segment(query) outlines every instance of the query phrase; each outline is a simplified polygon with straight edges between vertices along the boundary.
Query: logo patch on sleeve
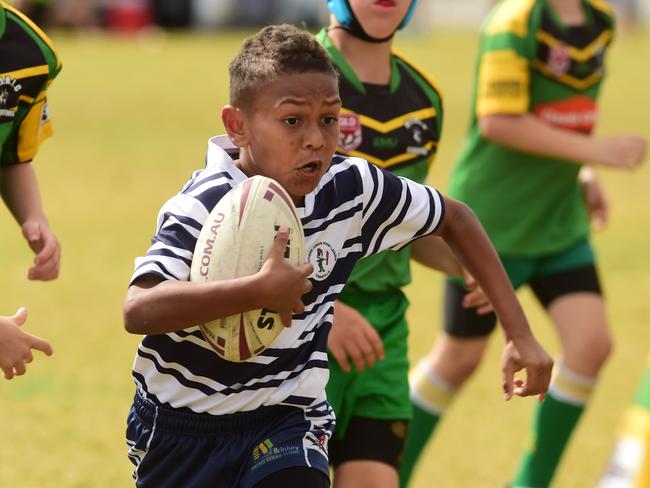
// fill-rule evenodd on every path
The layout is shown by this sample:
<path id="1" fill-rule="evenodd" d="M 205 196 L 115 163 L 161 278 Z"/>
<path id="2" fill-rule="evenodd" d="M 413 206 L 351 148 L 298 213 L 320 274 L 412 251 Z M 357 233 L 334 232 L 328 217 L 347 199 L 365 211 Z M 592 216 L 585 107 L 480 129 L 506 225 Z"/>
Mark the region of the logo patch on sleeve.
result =
<path id="1" fill-rule="evenodd" d="M 588 134 L 592 132 L 597 120 L 598 108 L 595 101 L 583 95 L 579 95 L 571 98 L 556 102 L 540 104 L 535 107 L 533 111 L 536 116 L 543 121 L 553 126 L 564 129 Z"/>

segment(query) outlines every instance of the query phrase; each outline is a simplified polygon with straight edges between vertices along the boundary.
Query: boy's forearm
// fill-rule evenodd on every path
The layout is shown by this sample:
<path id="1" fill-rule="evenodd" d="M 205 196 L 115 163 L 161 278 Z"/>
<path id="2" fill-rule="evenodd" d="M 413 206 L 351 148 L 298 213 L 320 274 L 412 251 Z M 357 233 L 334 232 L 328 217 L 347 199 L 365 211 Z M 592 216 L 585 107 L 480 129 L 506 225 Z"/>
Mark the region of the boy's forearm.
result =
<path id="1" fill-rule="evenodd" d="M 46 221 L 46 217 L 43 211 L 36 176 L 30 163 L 23 163 L 0 168 L 0 193 L 7 206 L 18 223 L 21 225 L 28 220 L 39 220 Z"/>
<path id="2" fill-rule="evenodd" d="M 157 334 L 173 332 L 245 311 L 261 308 L 259 288 L 254 275 L 231 280 L 200 283 L 170 280 L 154 283 L 140 282 L 130 287 L 124 303 L 124 323 L 126 331 L 136 334 Z"/>
<path id="3" fill-rule="evenodd" d="M 487 235 L 473 212 L 466 205 L 445 196 L 445 219 L 438 232 L 449 245 L 463 265 L 476 280 L 492 304 L 502 326 L 507 339 L 515 340 L 520 337 L 527 336 L 531 334 L 525 315 L 521 307 L 506 273 L 496 252 Z"/>
<path id="4" fill-rule="evenodd" d="M 448 275 L 463 278 L 463 270 L 462 266 L 451 249 L 443 239 L 437 236 L 431 235 L 415 241 L 412 246 L 411 257 L 419 263 L 432 269 L 435 269 Z"/>
<path id="5" fill-rule="evenodd" d="M 554 127 L 529 114 L 523 115 L 492 115 L 480 117 L 479 122 L 479 127 L 483 136 L 493 142 L 521 151 L 548 157 L 561 159 L 580 164 L 591 164 L 596 162 L 598 155 L 595 140 L 591 136 Z"/>

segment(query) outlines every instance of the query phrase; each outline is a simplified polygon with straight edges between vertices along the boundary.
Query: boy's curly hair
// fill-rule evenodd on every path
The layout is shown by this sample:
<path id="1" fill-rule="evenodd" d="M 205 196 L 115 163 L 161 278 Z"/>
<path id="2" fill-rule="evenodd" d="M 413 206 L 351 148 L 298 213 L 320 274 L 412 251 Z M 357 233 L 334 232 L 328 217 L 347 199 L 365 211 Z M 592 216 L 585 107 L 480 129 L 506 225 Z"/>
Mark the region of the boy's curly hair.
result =
<path id="1" fill-rule="evenodd" d="M 229 65 L 230 81 L 230 103 L 237 107 L 249 107 L 254 99 L 255 92 L 261 84 L 276 79 L 282 75 L 310 72 L 322 73 L 337 77 L 337 72 L 327 52 L 316 40 L 311 34 L 288 24 L 266 26 L 255 35 L 245 40 L 242 45 L 241 49 Z"/>

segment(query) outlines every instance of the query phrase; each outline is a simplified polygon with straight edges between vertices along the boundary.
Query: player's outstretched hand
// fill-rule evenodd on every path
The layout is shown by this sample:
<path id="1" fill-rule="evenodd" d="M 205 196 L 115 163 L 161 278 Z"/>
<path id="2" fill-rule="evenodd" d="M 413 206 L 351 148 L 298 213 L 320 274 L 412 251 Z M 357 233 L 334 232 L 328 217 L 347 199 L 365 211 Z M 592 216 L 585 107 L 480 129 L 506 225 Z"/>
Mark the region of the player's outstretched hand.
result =
<path id="1" fill-rule="evenodd" d="M 473 308 L 478 315 L 484 315 L 494 311 L 493 307 L 491 303 L 480 286 L 479 287 L 474 278 L 466 271 L 464 271 L 465 279 L 465 287 L 469 290 L 463 298 L 462 306 L 466 308 Z"/>
<path id="2" fill-rule="evenodd" d="M 0 367 L 3 371 L 6 379 L 11 379 L 15 376 L 23 375 L 26 371 L 26 364 L 32 362 L 33 358 L 31 349 L 36 349 L 41 351 L 50 356 L 53 352 L 51 345 L 46 341 L 38 337 L 30 335 L 21 329 L 27 318 L 27 310 L 24 308 L 20 308 L 13 317 L 8 317 L 0 316 Z"/>
<path id="3" fill-rule="evenodd" d="M 503 377 L 503 388 L 505 400 L 510 400 L 513 395 L 522 396 L 538 395 L 541 402 L 550 382 L 553 363 L 552 359 L 531 335 L 525 340 L 519 340 L 517 344 L 511 340 L 506 341 L 502 356 L 501 365 Z M 525 380 L 515 377 L 516 373 L 524 368 L 526 372 Z"/>
<path id="4" fill-rule="evenodd" d="M 350 359 L 354 364 L 356 370 L 361 371 L 367 367 L 372 366 L 375 362 L 384 358 L 384 350 L 382 341 L 378 333 L 366 319 L 355 309 L 337 300 L 335 300 L 333 325 L 328 337 L 328 349 L 337 361 L 342 370 L 347 373 L 351 372 Z"/>
<path id="5" fill-rule="evenodd" d="M 630 170 L 636 168 L 644 159 L 646 155 L 647 143 L 646 139 L 641 136 L 633 134 L 622 134 L 618 135 L 595 139 L 596 144 L 594 158 L 594 162 L 606 166 Z"/>
<path id="6" fill-rule="evenodd" d="M 34 265 L 28 270 L 28 279 L 35 280 L 49 281 L 58 278 L 60 266 L 61 247 L 56 237 L 45 221 L 28 220 L 22 224 L 22 232 L 30 247 L 36 255 L 34 259 Z"/>
<path id="7" fill-rule="evenodd" d="M 285 251 L 289 238 L 289 232 L 287 226 L 281 226 L 276 235 L 274 245 L 260 271 L 264 277 L 265 308 L 275 311 L 280 314 L 284 326 L 290 327 L 293 313 L 304 313 L 304 305 L 301 297 L 312 289 L 312 283 L 308 278 L 313 270 L 312 264 L 308 263 L 296 267 L 284 258 Z"/>

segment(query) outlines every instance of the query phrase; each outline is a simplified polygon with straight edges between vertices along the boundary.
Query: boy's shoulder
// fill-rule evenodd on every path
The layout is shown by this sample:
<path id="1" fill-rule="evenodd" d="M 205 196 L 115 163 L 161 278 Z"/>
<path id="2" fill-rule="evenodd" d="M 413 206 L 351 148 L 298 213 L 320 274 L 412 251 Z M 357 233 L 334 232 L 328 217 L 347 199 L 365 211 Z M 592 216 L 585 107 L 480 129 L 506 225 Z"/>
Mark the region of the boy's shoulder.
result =
<path id="1" fill-rule="evenodd" d="M 410 73 L 411 75 L 416 77 L 433 89 L 433 90 L 441 100 L 442 98 L 442 90 L 432 75 L 407 56 L 397 49 L 393 48 L 391 52 L 394 57 L 400 65 L 404 66 Z"/>
<path id="2" fill-rule="evenodd" d="M 527 37 L 529 33 L 530 19 L 534 11 L 536 6 L 540 3 L 539 0 L 503 0 L 493 7 L 482 25 L 482 30 L 484 34 L 490 36 L 500 34 L 512 34 L 521 37 Z"/>

